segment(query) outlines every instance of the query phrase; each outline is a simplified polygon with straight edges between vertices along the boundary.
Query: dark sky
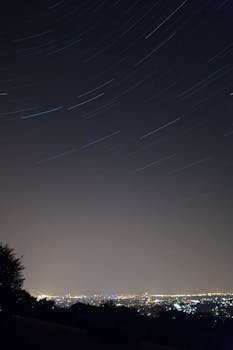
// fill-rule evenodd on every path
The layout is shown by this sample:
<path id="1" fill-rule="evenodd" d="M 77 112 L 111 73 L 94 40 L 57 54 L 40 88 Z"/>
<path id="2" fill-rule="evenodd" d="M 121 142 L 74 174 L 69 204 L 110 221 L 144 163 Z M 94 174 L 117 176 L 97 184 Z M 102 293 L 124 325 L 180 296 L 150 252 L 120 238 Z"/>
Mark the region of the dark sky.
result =
<path id="1" fill-rule="evenodd" d="M 141 292 L 148 290 L 157 293 L 233 291 L 232 267 L 233 263 L 233 217 L 232 213 L 233 145 L 233 3 L 229 0 L 147 0 L 51 1 L 20 1 L 17 8 L 10 0 L 7 6 L 1 8 L 0 123 L 0 181 L 1 185 L 0 218 L 0 240 L 8 244 L 24 256 L 26 287 L 29 291 L 61 294 L 68 293 L 94 293 Z"/>

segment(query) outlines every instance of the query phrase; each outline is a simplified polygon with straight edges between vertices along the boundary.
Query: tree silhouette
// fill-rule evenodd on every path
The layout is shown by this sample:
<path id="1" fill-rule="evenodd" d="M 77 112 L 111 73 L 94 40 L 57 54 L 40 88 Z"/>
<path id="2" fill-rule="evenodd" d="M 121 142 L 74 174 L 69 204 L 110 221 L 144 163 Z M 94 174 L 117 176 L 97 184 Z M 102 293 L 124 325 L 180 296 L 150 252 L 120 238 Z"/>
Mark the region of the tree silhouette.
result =
<path id="1" fill-rule="evenodd" d="M 10 312 L 14 306 L 17 300 L 17 297 L 22 287 L 24 280 L 22 272 L 24 269 L 22 262 L 22 258 L 17 258 L 13 249 L 12 249 L 6 245 L 0 244 L 0 308 L 2 312 Z"/>

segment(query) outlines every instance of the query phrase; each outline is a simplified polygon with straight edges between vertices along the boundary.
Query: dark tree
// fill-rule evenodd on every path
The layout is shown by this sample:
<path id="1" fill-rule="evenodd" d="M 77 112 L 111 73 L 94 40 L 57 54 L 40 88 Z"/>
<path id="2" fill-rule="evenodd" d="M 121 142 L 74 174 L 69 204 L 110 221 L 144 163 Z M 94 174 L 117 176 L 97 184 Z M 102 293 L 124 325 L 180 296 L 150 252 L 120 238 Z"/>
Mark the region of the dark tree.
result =
<path id="1" fill-rule="evenodd" d="M 18 296 L 23 284 L 24 279 L 22 273 L 24 269 L 22 262 L 22 258 L 17 258 L 13 249 L 9 248 L 8 245 L 4 245 L 0 244 L 0 307 L 2 312 L 10 312 L 16 303 Z"/>
<path id="2" fill-rule="evenodd" d="M 21 290 L 17 292 L 17 302 L 15 306 L 16 315 L 17 314 L 25 316 L 32 316 L 34 312 L 36 309 L 38 303 L 36 298 L 32 296 L 26 291 L 22 289 Z"/>

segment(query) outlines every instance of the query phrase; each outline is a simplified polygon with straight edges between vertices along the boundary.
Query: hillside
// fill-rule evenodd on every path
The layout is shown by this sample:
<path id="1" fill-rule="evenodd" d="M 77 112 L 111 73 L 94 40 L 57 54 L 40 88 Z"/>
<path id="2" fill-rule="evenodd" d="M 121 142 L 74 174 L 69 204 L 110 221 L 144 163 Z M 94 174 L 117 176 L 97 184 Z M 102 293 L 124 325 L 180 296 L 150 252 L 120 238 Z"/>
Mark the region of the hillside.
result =
<path id="1" fill-rule="evenodd" d="M 178 350 L 178 348 L 168 347 L 146 342 L 140 342 L 132 344 L 111 344 L 111 342 L 92 339 L 87 330 L 80 329 L 76 327 L 67 326 L 52 322 L 30 318 L 15 316 L 13 316 L 6 321 L 5 321 L 1 328 L 1 343 L 8 349 L 37 349 L 35 350 L 44 349 L 83 349 L 90 350 L 88 349 L 117 350 L 123 349 L 154 350 Z"/>

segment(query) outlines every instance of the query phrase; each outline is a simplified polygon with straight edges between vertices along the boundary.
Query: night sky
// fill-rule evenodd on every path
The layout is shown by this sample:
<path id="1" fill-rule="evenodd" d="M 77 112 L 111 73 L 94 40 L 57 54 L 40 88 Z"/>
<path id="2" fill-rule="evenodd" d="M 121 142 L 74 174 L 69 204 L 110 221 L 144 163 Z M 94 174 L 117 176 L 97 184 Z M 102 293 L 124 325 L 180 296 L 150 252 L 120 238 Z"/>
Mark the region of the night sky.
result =
<path id="1" fill-rule="evenodd" d="M 70 293 L 109 293 L 150 291 L 154 293 L 233 291 L 232 267 L 233 263 L 233 186 L 233 3 L 229 0 L 119 0 L 51 1 L 18 1 L 18 7 L 11 1 L 1 8 L 0 33 L 1 54 L 0 77 L 0 216 L 0 241 L 7 243 L 24 257 L 26 286 L 29 291 L 61 294 Z"/>

